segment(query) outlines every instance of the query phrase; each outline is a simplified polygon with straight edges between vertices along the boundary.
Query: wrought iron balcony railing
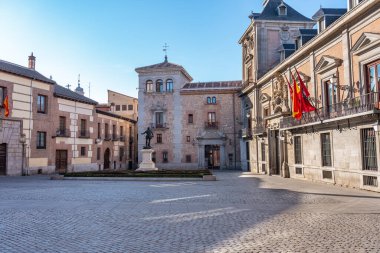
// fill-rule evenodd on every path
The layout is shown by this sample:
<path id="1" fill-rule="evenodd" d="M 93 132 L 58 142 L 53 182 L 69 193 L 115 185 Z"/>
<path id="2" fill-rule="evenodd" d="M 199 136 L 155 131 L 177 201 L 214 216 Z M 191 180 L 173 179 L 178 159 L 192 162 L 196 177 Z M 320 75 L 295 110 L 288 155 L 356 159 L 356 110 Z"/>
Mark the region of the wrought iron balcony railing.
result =
<path id="1" fill-rule="evenodd" d="M 105 134 L 104 141 L 111 141 L 111 139 L 112 139 L 110 135 L 107 134 L 106 136 Z"/>
<path id="2" fill-rule="evenodd" d="M 348 99 L 342 102 L 337 103 L 330 106 L 320 108 L 315 111 L 308 113 L 304 113 L 301 120 L 297 120 L 292 117 L 287 117 L 282 119 L 280 123 L 280 128 L 289 128 L 318 122 L 322 121 L 337 119 L 348 116 L 353 116 L 357 114 L 363 113 L 380 109 L 379 93 L 375 92 L 376 93 L 370 93 L 353 98 Z"/>
<path id="3" fill-rule="evenodd" d="M 152 123 L 151 126 L 152 129 L 165 129 L 167 128 L 167 124 L 165 123 Z"/>
<path id="4" fill-rule="evenodd" d="M 112 136 L 112 141 L 119 141 L 120 139 L 120 137 L 118 135 L 114 134 Z"/>
<path id="5" fill-rule="evenodd" d="M 58 128 L 56 132 L 56 137 L 66 137 L 66 138 L 70 137 L 71 131 L 68 129 L 64 129 Z"/>
<path id="6" fill-rule="evenodd" d="M 218 122 L 207 122 L 209 121 L 205 122 L 205 129 L 218 129 Z"/>
<path id="7" fill-rule="evenodd" d="M 90 132 L 87 130 L 80 130 L 79 133 L 79 138 L 90 138 Z"/>

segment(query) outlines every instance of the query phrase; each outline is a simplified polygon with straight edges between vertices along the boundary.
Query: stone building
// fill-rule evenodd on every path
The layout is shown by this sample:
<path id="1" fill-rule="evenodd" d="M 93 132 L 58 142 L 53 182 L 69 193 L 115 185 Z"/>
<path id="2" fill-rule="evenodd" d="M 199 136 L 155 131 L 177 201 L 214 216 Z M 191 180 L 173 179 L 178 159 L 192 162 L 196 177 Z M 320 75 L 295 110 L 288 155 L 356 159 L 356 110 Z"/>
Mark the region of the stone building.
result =
<path id="1" fill-rule="evenodd" d="M 152 128 L 155 136 L 151 143 L 155 152 L 154 159 L 158 168 L 163 169 L 194 169 L 203 168 L 240 169 L 240 148 L 238 144 L 238 134 L 241 127 L 240 99 L 238 97 L 238 93 L 241 88 L 241 81 L 227 82 L 192 83 L 193 78 L 189 74 L 182 66 L 168 62 L 166 57 L 165 62 L 145 67 L 137 68 L 136 71 L 139 75 L 139 93 L 138 100 L 139 106 L 138 113 L 139 117 L 138 128 L 142 132 L 148 127 Z M 145 144 L 144 138 L 139 138 L 138 146 L 140 151 Z"/>
<path id="2" fill-rule="evenodd" d="M 241 140 L 243 168 L 255 172 L 323 182 L 376 191 L 380 191 L 378 181 L 379 175 L 379 117 L 380 57 L 379 45 L 380 41 L 380 2 L 371 0 L 348 0 L 348 9 L 320 8 L 313 17 L 318 29 L 301 28 L 291 36 L 292 42 L 281 43 L 280 51 L 283 55 L 277 65 L 259 74 L 244 75 L 245 85 L 241 93 L 245 126 Z M 311 94 L 310 100 L 317 108 L 316 112 L 305 113 L 300 121 L 291 117 L 291 100 L 287 85 L 286 78 L 291 81 L 296 68 Z M 271 7 L 280 6 L 291 7 L 282 1 L 268 0 L 265 9 L 272 3 Z M 244 37 L 240 40 L 244 52 L 244 45 L 255 39 Z M 261 66 L 260 60 L 253 55 L 251 60 Z M 247 68 L 248 61 L 243 61 L 243 70 Z M 293 23 L 284 19 L 283 24 Z M 257 23 L 254 16 L 251 23 Z M 275 54 L 270 51 L 266 54 Z"/>
<path id="3" fill-rule="evenodd" d="M 8 95 L 9 101 L 10 113 L 9 117 L 4 117 L 4 109 L 1 107 L 0 128 L 0 175 L 13 175 L 60 172 L 127 168 L 134 167 L 136 153 L 134 148 L 130 146 L 130 140 L 133 139 L 137 122 L 133 119 L 110 113 L 105 116 L 95 108 L 97 102 L 84 96 L 83 89 L 78 86 L 75 92 L 61 86 L 54 81 L 43 76 L 35 70 L 35 58 L 32 54 L 29 58 L 29 68 L 4 61 L 0 61 L 0 101 L 2 106 L 4 98 Z M 115 137 L 108 141 L 99 138 L 98 131 L 104 131 L 106 120 L 111 127 L 109 131 L 113 131 L 112 126 L 116 127 Z"/>

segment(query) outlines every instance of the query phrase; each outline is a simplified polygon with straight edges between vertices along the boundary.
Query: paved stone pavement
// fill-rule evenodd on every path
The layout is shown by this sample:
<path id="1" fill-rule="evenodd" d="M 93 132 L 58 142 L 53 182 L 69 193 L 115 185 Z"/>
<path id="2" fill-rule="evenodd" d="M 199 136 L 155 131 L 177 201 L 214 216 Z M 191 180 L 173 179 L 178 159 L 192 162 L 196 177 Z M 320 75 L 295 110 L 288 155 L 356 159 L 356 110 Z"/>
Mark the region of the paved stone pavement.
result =
<path id="1" fill-rule="evenodd" d="M 242 175 L 238 173 L 217 173 L 218 182 L 135 182 L 85 181 L 52 181 L 43 176 L 27 177 L 0 177 L 0 252 L 22 253 L 47 252 L 154 252 L 160 253 L 173 252 L 380 252 L 380 194 L 290 179 L 284 179 L 277 177 Z"/>

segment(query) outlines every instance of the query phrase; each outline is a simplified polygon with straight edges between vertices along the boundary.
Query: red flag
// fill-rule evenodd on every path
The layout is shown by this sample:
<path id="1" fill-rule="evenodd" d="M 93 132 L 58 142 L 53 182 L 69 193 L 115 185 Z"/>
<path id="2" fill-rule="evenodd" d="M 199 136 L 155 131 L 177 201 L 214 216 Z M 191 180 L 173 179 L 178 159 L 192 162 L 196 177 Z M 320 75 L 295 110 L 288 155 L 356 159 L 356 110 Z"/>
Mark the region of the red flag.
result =
<path id="1" fill-rule="evenodd" d="M 4 110 L 5 108 L 5 114 L 4 112 L 5 117 L 8 117 L 9 115 L 9 101 L 8 96 L 6 96 L 3 102 Z"/>
<path id="2" fill-rule="evenodd" d="M 296 68 L 295 68 L 298 78 L 300 84 L 300 88 L 301 92 L 299 93 L 299 97 L 301 105 L 302 112 L 308 112 L 315 111 L 316 109 L 310 102 L 308 99 L 309 96 L 310 98 L 310 94 L 299 73 Z"/>
<path id="3" fill-rule="evenodd" d="M 293 82 L 293 86 L 294 86 L 293 90 L 292 103 L 292 115 L 295 119 L 300 120 L 302 117 L 302 104 L 299 102 L 301 102 L 299 98 L 300 97 L 299 95 L 301 92 L 300 88 L 299 88 L 293 75 L 292 73 Z"/>
<path id="4" fill-rule="evenodd" d="M 290 93 L 292 99 L 293 97 L 293 90 L 289 81 L 286 75 L 285 76 L 288 86 Z"/>

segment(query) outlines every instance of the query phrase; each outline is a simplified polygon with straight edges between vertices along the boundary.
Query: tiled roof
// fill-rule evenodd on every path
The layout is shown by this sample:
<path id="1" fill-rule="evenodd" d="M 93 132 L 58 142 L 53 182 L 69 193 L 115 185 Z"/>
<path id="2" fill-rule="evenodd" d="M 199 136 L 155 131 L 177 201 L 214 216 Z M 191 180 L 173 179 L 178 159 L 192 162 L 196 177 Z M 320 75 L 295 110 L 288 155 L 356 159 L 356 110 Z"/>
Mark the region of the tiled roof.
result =
<path id="1" fill-rule="evenodd" d="M 197 89 L 235 89 L 239 88 L 240 89 L 242 85 L 242 81 L 224 81 L 220 82 L 207 82 L 189 83 L 185 84 L 182 90 L 187 89 L 192 89 L 190 90 Z"/>
<path id="2" fill-rule="evenodd" d="M 12 63 L 6 61 L 0 60 L 0 71 L 3 71 L 12 74 L 32 79 L 51 84 L 55 84 L 55 81 L 52 80 L 44 76 L 38 72 L 32 69 L 19 65 Z"/>
<path id="3" fill-rule="evenodd" d="M 101 114 L 115 118 L 116 118 L 120 119 L 125 120 L 132 123 L 137 123 L 137 121 L 133 119 L 132 119 L 119 115 L 113 113 L 108 111 L 104 111 L 99 109 L 96 109 L 96 112 L 99 114 Z"/>
<path id="4" fill-rule="evenodd" d="M 314 21 L 304 16 L 298 12 L 290 6 L 284 2 L 284 4 L 287 8 L 287 15 L 279 16 L 281 15 L 278 15 L 277 7 L 283 2 L 280 0 L 269 0 L 267 4 L 262 12 L 259 16 L 254 15 L 251 17 L 255 20 L 264 20 L 285 21 L 293 21 L 306 22 L 310 22 Z"/>
<path id="5" fill-rule="evenodd" d="M 347 11 L 347 9 L 341 8 L 321 8 L 313 15 L 312 19 L 317 21 L 321 17 L 327 15 L 339 16 L 343 16 Z"/>
<path id="6" fill-rule="evenodd" d="M 99 103 L 96 101 L 81 95 L 69 89 L 56 84 L 54 86 L 54 94 L 57 98 L 58 97 L 75 101 L 93 105 L 97 105 Z"/>
<path id="7" fill-rule="evenodd" d="M 139 73 L 140 72 L 150 71 L 166 69 L 171 69 L 180 70 L 189 80 L 193 80 L 193 79 L 183 66 L 177 64 L 171 63 L 167 61 L 167 58 L 165 58 L 165 61 L 161 63 L 147 66 L 143 67 L 136 68 L 135 71 Z"/>

